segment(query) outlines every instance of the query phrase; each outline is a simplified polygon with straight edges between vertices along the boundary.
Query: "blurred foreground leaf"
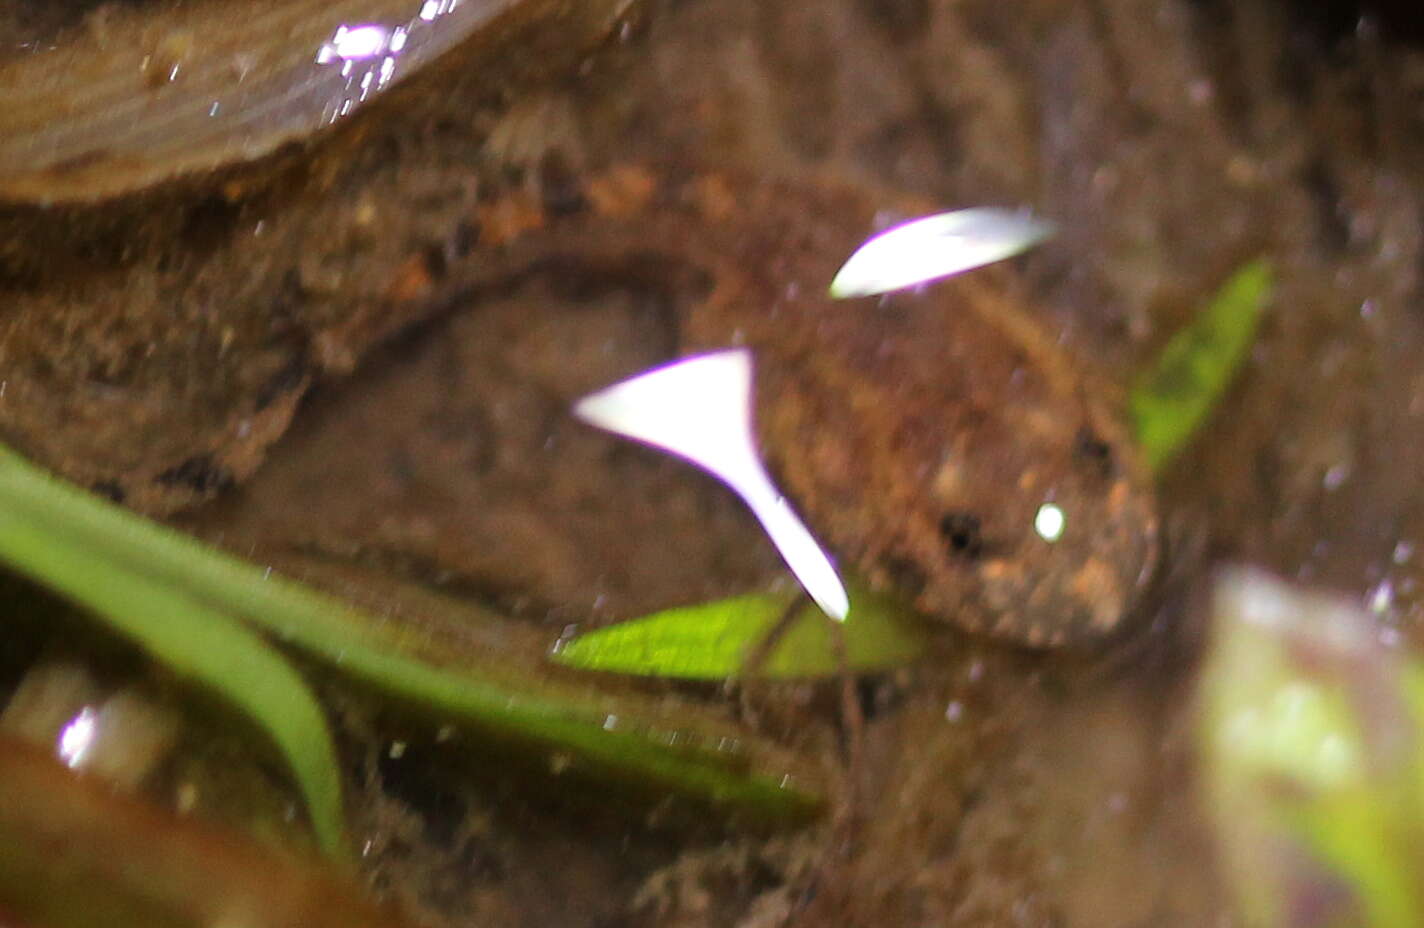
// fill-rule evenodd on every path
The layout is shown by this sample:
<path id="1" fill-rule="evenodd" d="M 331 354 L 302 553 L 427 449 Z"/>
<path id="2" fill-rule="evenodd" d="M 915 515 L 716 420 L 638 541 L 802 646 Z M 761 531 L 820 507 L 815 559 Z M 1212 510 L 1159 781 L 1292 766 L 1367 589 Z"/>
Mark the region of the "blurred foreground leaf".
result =
<path id="1" fill-rule="evenodd" d="M 1424 924 L 1424 725 L 1424 669 L 1411 656 L 1380 644 L 1377 620 L 1347 601 L 1295 589 L 1260 572 L 1233 570 L 1218 577 L 1213 600 L 1213 639 L 1202 684 L 1200 735 L 1206 784 L 1221 849 L 1245 925 L 1269 928 L 1309 928 L 1344 925 L 1402 928 Z"/>
<path id="2" fill-rule="evenodd" d="M 323 851 L 336 856 L 343 852 L 343 816 L 340 778 L 333 743 L 323 712 L 309 688 L 288 662 L 261 638 L 222 611 L 213 608 L 178 587 L 133 568 L 132 564 L 75 533 L 75 526 L 49 512 L 55 490 L 75 492 L 55 481 L 35 483 L 28 466 L 5 451 L 0 475 L 0 559 L 102 617 L 111 628 L 139 644 L 171 670 L 200 682 L 231 702 L 267 732 L 283 754 L 306 803 L 314 832 Z"/>
<path id="3" fill-rule="evenodd" d="M 73 487 L 0 446 L 0 558 L 94 610 L 120 632 L 134 636 L 175 667 L 231 698 L 275 736 L 297 774 L 323 845 L 330 850 L 340 842 L 338 776 L 327 735 L 311 719 L 314 709 L 295 709 L 295 681 L 281 702 L 268 689 L 296 679 L 278 660 L 259 667 L 255 650 L 241 658 L 231 650 L 242 637 L 232 618 L 273 633 L 278 641 L 445 723 L 467 723 L 485 733 L 549 753 L 557 769 L 580 769 L 647 790 L 714 802 L 771 822 L 802 820 L 822 806 L 817 770 L 765 739 L 689 709 L 668 710 L 666 700 L 606 695 L 524 673 L 461 665 L 437 666 L 413 624 L 389 623 L 258 566 L 242 562 Z"/>
<path id="4" fill-rule="evenodd" d="M 27 742 L 0 737 L 0 924 L 60 928 L 294 928 L 396 928 L 410 924 L 365 902 L 359 888 L 336 879 L 309 860 L 273 854 L 272 848 L 114 793 L 105 782 L 71 772 Z"/>
<path id="5" fill-rule="evenodd" d="M 1231 382 L 1253 343 L 1262 309 L 1269 299 L 1274 275 L 1269 263 L 1259 259 L 1240 268 L 1221 288 L 1201 313 L 1185 328 L 1169 341 L 1155 362 L 1132 389 L 1129 404 L 1137 436 L 1152 470 L 1160 469 L 1182 449 L 1195 430 L 1203 423 Z"/>
<path id="6" fill-rule="evenodd" d="M 761 644 L 796 598 L 796 594 L 747 594 L 710 603 L 667 610 L 588 633 L 563 645 L 553 658 L 567 665 L 588 670 L 689 679 L 721 679 L 741 674 L 746 657 Z M 905 665 L 924 652 L 924 624 L 906 616 L 905 609 L 890 598 L 852 586 L 852 618 L 843 625 L 849 669 L 866 673 Z M 808 601 L 798 611 L 794 621 L 757 670 L 757 677 L 776 679 L 825 677 L 838 671 L 828 617 Z"/>

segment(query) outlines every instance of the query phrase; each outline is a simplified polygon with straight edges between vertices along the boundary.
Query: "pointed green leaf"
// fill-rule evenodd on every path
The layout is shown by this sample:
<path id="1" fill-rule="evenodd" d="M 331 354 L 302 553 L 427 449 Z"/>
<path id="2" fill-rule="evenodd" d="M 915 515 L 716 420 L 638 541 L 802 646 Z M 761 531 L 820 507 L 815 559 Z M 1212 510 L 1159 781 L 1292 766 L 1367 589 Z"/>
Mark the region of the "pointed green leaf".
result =
<path id="1" fill-rule="evenodd" d="M 1169 341 L 1155 362 L 1133 388 L 1129 402 L 1136 433 L 1152 469 L 1159 470 L 1180 451 L 1216 405 L 1247 356 L 1256 333 L 1261 311 L 1269 300 L 1274 276 L 1269 262 L 1260 259 L 1243 266 L 1223 286 L 1196 319 Z"/>
<path id="2" fill-rule="evenodd" d="M 688 679 L 721 679 L 741 674 L 745 669 L 769 680 L 832 676 L 838 669 L 832 635 L 835 630 L 825 615 L 808 602 L 798 610 L 794 622 L 758 668 L 745 668 L 747 659 L 767 637 L 797 597 L 789 594 L 750 594 L 698 605 L 671 609 L 592 632 L 565 643 L 553 656 L 557 662 L 587 670 Z M 859 672 L 884 670 L 909 663 L 924 652 L 925 634 L 921 622 L 888 597 L 851 587 L 852 619 L 843 625 L 848 669 Z"/>

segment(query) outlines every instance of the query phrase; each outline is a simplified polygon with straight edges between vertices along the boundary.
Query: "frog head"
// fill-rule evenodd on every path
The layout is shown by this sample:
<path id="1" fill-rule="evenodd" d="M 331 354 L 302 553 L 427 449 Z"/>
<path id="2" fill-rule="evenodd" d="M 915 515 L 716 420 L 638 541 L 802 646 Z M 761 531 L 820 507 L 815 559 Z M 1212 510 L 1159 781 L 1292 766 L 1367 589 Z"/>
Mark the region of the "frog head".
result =
<path id="1" fill-rule="evenodd" d="M 1159 523 L 1152 483 L 1129 432 L 1115 411 L 1120 404 L 1113 388 L 1065 350 L 1008 289 L 984 282 L 959 280 L 884 300 L 874 312 L 826 316 L 795 354 L 769 342 L 763 354 L 763 444 L 784 484 L 843 564 L 853 564 L 874 586 L 901 594 L 929 617 L 971 631 L 1037 648 L 1100 640 L 1122 626 L 1157 573 Z"/>

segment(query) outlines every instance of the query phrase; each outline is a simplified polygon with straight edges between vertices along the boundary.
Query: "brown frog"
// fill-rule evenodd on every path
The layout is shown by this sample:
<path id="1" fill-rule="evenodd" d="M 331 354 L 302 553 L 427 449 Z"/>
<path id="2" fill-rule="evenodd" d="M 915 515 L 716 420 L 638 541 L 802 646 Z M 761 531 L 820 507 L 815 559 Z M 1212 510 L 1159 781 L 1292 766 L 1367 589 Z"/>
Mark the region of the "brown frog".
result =
<path id="1" fill-rule="evenodd" d="M 895 297 L 838 303 L 827 296 L 826 287 L 844 258 L 885 220 L 927 211 L 924 206 L 827 182 L 784 182 L 742 175 L 701 174 L 677 177 L 625 166 L 537 198 L 521 194 L 491 202 L 480 210 L 481 277 L 572 264 L 659 282 L 679 298 L 679 354 L 737 345 L 751 346 L 757 362 L 757 427 L 771 470 L 822 540 L 875 587 L 899 591 L 929 616 L 975 632 L 1039 648 L 1087 642 L 1118 630 L 1154 576 L 1159 557 L 1159 522 L 1150 483 L 1130 437 L 1108 402 L 1111 391 L 1070 359 L 1022 308 L 1020 291 L 1007 271 L 981 271 Z"/>

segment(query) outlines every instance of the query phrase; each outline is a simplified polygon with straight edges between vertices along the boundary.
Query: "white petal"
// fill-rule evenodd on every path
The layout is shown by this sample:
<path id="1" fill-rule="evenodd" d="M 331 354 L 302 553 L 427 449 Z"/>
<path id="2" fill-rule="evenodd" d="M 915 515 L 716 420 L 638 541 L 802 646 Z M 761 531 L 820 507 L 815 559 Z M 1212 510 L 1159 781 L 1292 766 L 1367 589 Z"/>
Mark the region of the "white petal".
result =
<path id="1" fill-rule="evenodd" d="M 658 367 L 578 400 L 573 409 L 574 415 L 599 428 L 661 448 L 718 472 L 719 468 L 741 466 L 750 442 L 750 422 L 752 361 L 749 350 L 737 349 L 687 358 Z"/>
<path id="2" fill-rule="evenodd" d="M 1053 232 L 1053 225 L 1026 212 L 992 208 L 974 208 L 929 216 L 898 225 L 867 240 L 844 264 L 830 285 L 830 295 L 835 298 L 848 298 L 880 294 L 942 278 L 1014 256 L 1047 239 Z"/>
<path id="3" fill-rule="evenodd" d="M 592 425 L 678 455 L 714 474 L 742 497 L 760 521 L 787 564 L 817 605 L 831 617 L 843 621 L 849 611 L 849 599 L 830 559 L 773 484 L 757 452 L 751 418 L 752 360 L 749 349 L 734 349 L 687 358 L 659 367 L 590 395 L 575 403 L 574 414 Z"/>

